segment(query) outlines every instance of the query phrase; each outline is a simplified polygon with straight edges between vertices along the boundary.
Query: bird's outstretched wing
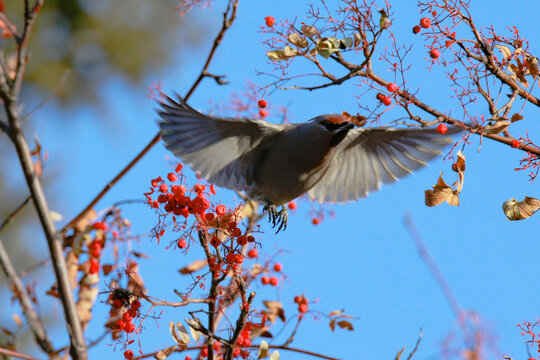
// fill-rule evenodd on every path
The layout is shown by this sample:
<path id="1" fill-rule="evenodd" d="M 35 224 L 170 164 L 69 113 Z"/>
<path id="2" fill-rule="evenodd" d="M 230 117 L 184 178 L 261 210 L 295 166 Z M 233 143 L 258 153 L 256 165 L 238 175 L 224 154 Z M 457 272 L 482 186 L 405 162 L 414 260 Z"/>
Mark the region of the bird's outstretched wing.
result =
<path id="1" fill-rule="evenodd" d="M 347 136 L 339 145 L 327 171 L 316 185 L 308 191 L 308 195 L 319 202 L 344 202 L 366 197 L 369 192 L 379 190 L 383 182 L 387 184 L 407 175 L 413 171 L 426 165 L 428 161 L 441 154 L 441 149 L 454 141 L 448 136 L 438 134 L 435 129 L 403 129 L 381 128 L 357 128 L 350 131 Z M 460 130 L 449 130 L 449 133 L 455 133 Z"/>
<path id="2" fill-rule="evenodd" d="M 203 115 L 187 105 L 179 95 L 177 102 L 167 97 L 166 102 L 161 103 L 159 128 L 166 147 L 184 162 L 210 182 L 225 188 L 241 191 L 253 183 L 254 167 L 258 156 L 262 156 L 258 147 L 262 143 L 281 131 L 284 127 L 260 120 L 225 118 Z"/>

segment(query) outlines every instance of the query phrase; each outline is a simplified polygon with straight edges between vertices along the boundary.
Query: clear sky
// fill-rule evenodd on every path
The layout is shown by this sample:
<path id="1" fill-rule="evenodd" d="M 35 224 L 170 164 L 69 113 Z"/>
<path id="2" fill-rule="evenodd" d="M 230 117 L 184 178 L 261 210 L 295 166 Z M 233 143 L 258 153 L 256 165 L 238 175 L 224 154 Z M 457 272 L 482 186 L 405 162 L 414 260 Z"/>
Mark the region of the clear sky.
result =
<path id="1" fill-rule="evenodd" d="M 440 206 L 428 209 L 424 204 L 424 191 L 434 185 L 441 170 L 449 182 L 456 178 L 448 163 L 438 158 L 427 168 L 358 202 L 332 206 L 335 216 L 313 227 L 309 213 L 312 204 L 303 201 L 290 216 L 288 230 L 275 235 L 266 223 L 262 222 L 261 252 L 271 256 L 278 248 L 288 251 L 279 258 L 287 276 L 279 288 L 255 286 L 257 306 L 264 300 L 278 299 L 284 303 L 289 317 L 295 313 L 293 295 L 304 294 L 310 299 L 319 299 L 309 308 L 327 313 L 341 308 L 355 317 L 353 332 L 339 329 L 332 333 L 325 318 L 304 321 L 292 346 L 344 359 L 392 359 L 403 346 L 412 350 L 422 327 L 423 339 L 414 359 L 437 359 L 441 357 L 441 344 L 448 335 L 457 332 L 455 319 L 440 289 L 420 258 L 403 222 L 404 214 L 410 214 L 427 247 L 463 309 L 477 312 L 492 338 L 494 351 L 488 358 L 502 358 L 501 353 L 517 359 L 527 358 L 524 341 L 516 327 L 517 323 L 538 318 L 540 228 L 538 216 L 519 222 L 507 221 L 500 207 L 505 200 L 527 196 L 540 197 L 537 183 L 530 183 L 526 174 L 513 171 L 523 153 L 503 145 L 485 140 L 480 148 L 476 139 L 465 151 L 467 166 L 460 207 Z M 98 114 L 87 108 L 78 108 L 65 112 L 51 104 L 34 116 L 33 125 L 50 154 L 49 168 L 61 175 L 48 192 L 53 209 L 69 218 L 83 207 L 157 132 L 155 103 L 146 97 L 146 89 L 129 86 L 121 79 L 112 79 L 103 85 L 103 97 L 112 111 L 109 125 L 96 120 Z M 203 111 L 213 110 L 208 102 L 225 102 L 231 93 L 245 91 L 247 80 L 263 85 L 267 79 L 256 75 L 256 70 L 269 72 L 272 68 L 260 43 L 265 38 L 257 32 L 268 14 L 278 20 L 298 16 L 302 21 L 306 6 L 303 1 L 271 1 L 252 0 L 240 2 L 238 18 L 218 50 L 210 71 L 215 74 L 226 74 L 231 85 L 221 87 L 206 79 L 190 100 L 191 105 Z M 421 17 L 414 3 L 396 1 L 393 31 L 404 44 L 414 43 L 409 81 L 420 89 L 419 96 L 434 108 L 457 115 L 461 113 L 440 71 L 428 71 L 422 39 L 409 31 Z M 319 114 L 346 111 L 353 113 L 360 112 L 356 96 L 362 93 L 353 83 L 314 92 L 276 91 L 268 100 L 271 105 L 287 107 L 295 122 L 305 121 Z M 174 300 L 173 288 L 183 290 L 191 280 L 176 273 L 178 269 L 203 255 L 195 248 L 187 256 L 167 249 L 143 236 L 135 248 L 150 255 L 151 260 L 141 260 L 141 270 L 150 294 Z M 147 85 L 161 80 L 164 91 L 185 94 L 199 72 L 221 21 L 223 1 L 217 1 L 211 9 L 191 13 L 207 28 L 206 41 L 199 47 L 177 53 L 186 60 L 181 68 L 172 63 L 163 72 L 148 74 Z M 511 2 L 495 0 L 488 2 L 473 2 L 471 11 L 478 25 L 492 25 L 503 34 L 507 26 L 517 26 L 523 36 L 531 41 L 531 53 L 539 54 L 537 15 L 540 11 L 540 2 L 522 0 Z M 103 209 L 118 200 L 142 198 L 150 179 L 169 172 L 169 154 L 160 143 L 100 202 L 98 209 Z M 160 328 L 149 321 L 143 337 L 143 351 L 150 352 L 173 344 L 168 332 L 168 320 L 179 321 L 198 306 L 165 312 Z M 125 207 L 125 215 L 132 221 L 134 234 L 147 233 L 158 220 L 151 210 L 141 205 Z M 538 112 L 528 104 L 523 114 L 526 119 L 513 127 L 513 135 L 523 135 L 526 128 L 531 139 L 539 138 Z M 91 350 L 91 358 L 112 358 L 110 347 L 102 346 Z M 234 204 L 234 196 L 220 188 L 217 195 L 227 204 Z M 96 311 L 96 322 L 106 318 L 106 307 L 101 303 Z M 294 360 L 308 357 L 285 352 L 281 358 Z M 382 121 L 389 122 L 403 113 L 392 111 Z M 480 104 L 474 110 L 488 116 L 487 106 Z M 277 112 L 272 112 L 269 121 L 278 121 Z M 53 120 L 59 118 L 77 118 L 73 122 Z M 388 81 L 391 73 L 381 71 Z M 281 344 L 284 335 L 274 343 Z M 284 334 L 293 329 L 289 324 Z"/>

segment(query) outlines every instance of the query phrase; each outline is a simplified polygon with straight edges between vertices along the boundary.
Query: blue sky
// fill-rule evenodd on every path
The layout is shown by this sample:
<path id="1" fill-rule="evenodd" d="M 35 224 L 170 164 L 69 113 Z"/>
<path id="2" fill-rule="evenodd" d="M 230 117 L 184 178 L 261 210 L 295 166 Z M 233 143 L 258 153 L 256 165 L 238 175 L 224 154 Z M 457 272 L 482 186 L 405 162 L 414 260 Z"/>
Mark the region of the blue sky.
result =
<path id="1" fill-rule="evenodd" d="M 432 186 L 442 170 L 449 183 L 456 178 L 448 163 L 438 158 L 427 168 L 360 201 L 331 207 L 336 215 L 313 227 L 308 213 L 311 205 L 304 201 L 290 216 L 288 229 L 276 235 L 263 221 L 262 252 L 271 255 L 279 248 L 288 251 L 279 257 L 287 277 L 279 288 L 256 286 L 258 306 L 264 300 L 278 299 L 284 303 L 289 317 L 295 313 L 293 296 L 301 293 L 319 301 L 309 307 L 325 313 L 342 308 L 355 317 L 353 332 L 338 330 L 331 332 L 325 319 L 304 321 L 292 346 L 344 359 L 392 359 L 403 345 L 412 350 L 422 327 L 423 339 L 414 359 L 440 359 L 440 342 L 455 328 L 455 319 L 441 291 L 418 255 L 413 242 L 403 224 L 404 214 L 410 214 L 431 255 L 438 265 L 463 309 L 476 311 L 495 339 L 495 356 L 508 355 L 516 359 L 527 358 L 524 341 L 515 325 L 525 320 L 533 321 L 539 317 L 537 302 L 540 286 L 538 281 L 539 221 L 537 216 L 521 222 L 507 222 L 501 210 L 502 203 L 509 198 L 539 197 L 537 183 L 530 183 L 526 174 L 513 171 L 523 153 L 486 140 L 478 152 L 478 138 L 466 149 L 467 165 L 460 207 L 440 206 L 428 209 L 424 204 L 424 191 Z M 35 115 L 32 124 L 50 155 L 49 170 L 59 175 L 56 183 L 47 189 L 52 208 L 69 218 L 83 207 L 157 132 L 155 103 L 147 99 L 145 87 L 134 88 L 117 78 L 103 85 L 103 98 L 111 111 L 106 121 L 97 121 L 98 114 L 87 107 L 61 111 L 52 103 Z M 306 6 L 303 1 L 241 1 L 237 20 L 226 36 L 210 68 L 213 74 L 226 74 L 231 85 L 221 87 L 206 79 L 191 98 L 191 105 L 203 111 L 211 111 L 209 101 L 224 103 L 232 92 L 244 92 L 247 80 L 263 85 L 266 79 L 256 76 L 255 71 L 272 71 L 261 44 L 264 37 L 257 32 L 265 16 L 272 15 L 276 20 L 303 16 Z M 461 113 L 439 69 L 428 71 L 422 39 L 409 31 L 421 17 L 413 2 L 396 2 L 393 30 L 404 43 L 415 44 L 410 60 L 414 65 L 408 80 L 420 89 L 419 97 L 438 110 Z M 168 250 L 144 237 L 133 247 L 150 255 L 151 260 L 141 260 L 141 270 L 150 294 L 174 300 L 173 288 L 182 289 L 188 286 L 190 279 L 177 274 L 176 270 L 203 255 L 197 248 L 186 255 Z M 286 106 L 296 122 L 305 121 L 319 114 L 346 111 L 356 114 L 358 89 L 352 83 L 315 92 L 276 91 L 268 100 L 271 105 Z M 207 30 L 205 43 L 188 51 L 177 52 L 183 60 L 182 68 L 173 63 L 161 72 L 148 74 L 146 82 L 161 81 L 165 92 L 185 93 L 199 72 L 220 23 L 223 2 L 219 1 L 211 9 L 193 11 Z M 521 0 L 513 3 L 496 0 L 489 4 L 474 2 L 470 10 L 479 25 L 493 25 L 503 33 L 506 26 L 517 25 L 523 37 L 530 39 L 532 54 L 540 52 L 535 14 L 540 12 L 540 3 Z M 169 172 L 168 153 L 160 143 L 100 202 L 98 209 L 103 209 L 118 200 L 142 198 L 150 179 Z M 143 338 L 143 351 L 150 352 L 172 344 L 167 325 L 169 320 L 179 321 L 197 306 L 165 312 L 160 328 L 149 322 Z M 125 215 L 131 220 L 135 234 L 148 232 L 158 220 L 151 210 L 140 205 L 125 207 Z M 512 134 L 523 134 L 526 128 L 532 140 L 540 136 L 536 114 L 529 104 L 523 113 L 525 120 L 516 124 Z M 102 346 L 91 350 L 91 358 L 111 358 L 112 347 Z M 233 204 L 235 196 L 220 188 L 217 195 L 226 203 Z M 101 303 L 96 311 L 96 323 L 105 318 L 107 308 Z M 293 353 L 282 353 L 282 359 L 306 359 Z M 394 116 L 404 116 L 398 111 L 390 111 L 383 120 L 389 122 Z M 474 110 L 487 116 L 487 107 L 480 103 Z M 380 68 L 381 75 L 392 81 L 389 73 Z M 53 118 L 75 119 L 69 122 Z"/>

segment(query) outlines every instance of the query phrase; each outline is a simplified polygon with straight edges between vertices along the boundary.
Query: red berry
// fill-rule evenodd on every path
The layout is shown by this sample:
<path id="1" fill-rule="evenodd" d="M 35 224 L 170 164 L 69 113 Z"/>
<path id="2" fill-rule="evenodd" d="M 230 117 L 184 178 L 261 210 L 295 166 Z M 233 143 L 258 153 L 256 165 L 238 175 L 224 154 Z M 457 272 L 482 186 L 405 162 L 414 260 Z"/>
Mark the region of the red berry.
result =
<path id="1" fill-rule="evenodd" d="M 309 303 L 308 299 L 304 296 L 303 296 L 300 302 L 300 303 L 308 305 L 307 304 Z"/>
<path id="2" fill-rule="evenodd" d="M 127 323 L 130 323 L 132 320 L 132 316 L 127 312 L 126 312 L 122 315 L 122 319 Z"/>
<path id="3" fill-rule="evenodd" d="M 394 83 L 389 83 L 387 86 L 387 90 L 390 92 L 395 92 L 397 89 L 397 85 Z"/>
<path id="4" fill-rule="evenodd" d="M 416 25 L 417 26 L 414 26 L 412 30 L 414 35 L 415 34 L 416 34 L 420 32 L 421 30 L 420 26 Z"/>
<path id="5" fill-rule="evenodd" d="M 264 18 L 266 22 L 266 25 L 269 27 L 273 27 L 274 23 L 275 23 L 275 19 L 271 16 L 268 16 Z"/>
<path id="6" fill-rule="evenodd" d="M 91 274 L 95 274 L 99 273 L 99 262 L 94 259 L 92 259 L 90 260 L 90 264 L 89 273 Z"/>
<path id="7" fill-rule="evenodd" d="M 180 162 L 175 169 L 176 172 L 179 173 L 180 173 L 183 167 L 183 166 Z"/>
<path id="8" fill-rule="evenodd" d="M 301 300 L 302 300 L 302 296 L 298 295 L 297 294 L 294 298 L 294 302 L 300 304 Z"/>
<path id="9" fill-rule="evenodd" d="M 259 115 L 263 118 L 267 117 L 269 113 L 268 112 L 267 110 L 262 109 L 260 110 L 259 111 Z"/>
<path id="10" fill-rule="evenodd" d="M 225 206 L 220 204 L 216 206 L 216 214 L 219 216 L 221 216 L 225 214 L 227 210 Z"/>
<path id="11" fill-rule="evenodd" d="M 206 345 L 201 349 L 200 354 L 201 357 L 206 358 L 208 355 L 208 349 Z"/>
<path id="12" fill-rule="evenodd" d="M 243 235 L 242 235 L 237 238 L 237 243 L 242 246 L 246 245 L 248 241 L 247 242 L 247 237 Z"/>
<path id="13" fill-rule="evenodd" d="M 382 103 L 386 106 L 387 106 L 391 105 L 392 101 L 390 97 L 385 97 L 382 99 Z"/>
<path id="14" fill-rule="evenodd" d="M 233 351 L 233 357 L 237 357 L 239 356 L 241 352 L 240 348 L 236 347 L 235 347 Z"/>
<path id="15" fill-rule="evenodd" d="M 381 100 L 386 97 L 383 93 L 377 93 L 376 97 L 379 101 L 383 101 Z"/>
<path id="16" fill-rule="evenodd" d="M 177 175 L 173 173 L 169 173 L 167 176 L 168 180 L 172 182 L 178 181 L 177 180 Z"/>
<path id="17" fill-rule="evenodd" d="M 282 265 L 281 263 L 278 263 L 274 264 L 274 268 L 273 266 L 274 271 L 279 272 L 282 270 Z"/>
<path id="18" fill-rule="evenodd" d="M 249 250 L 247 254 L 249 258 L 254 258 L 258 257 L 258 250 L 256 248 L 252 248 L 254 249 Z"/>
<path id="19" fill-rule="evenodd" d="M 141 305 L 140 301 L 136 299 L 137 300 L 134 300 L 131 304 L 131 308 L 135 310 L 139 309 L 141 306 Z"/>
<path id="20" fill-rule="evenodd" d="M 132 350 L 128 350 L 124 352 L 124 357 L 129 360 L 131 360 L 134 356 L 133 352 Z"/>
<path id="21" fill-rule="evenodd" d="M 124 329 L 126 324 L 125 323 L 122 319 L 120 319 L 116 321 L 116 325 L 119 330 L 123 330 Z"/>
<path id="22" fill-rule="evenodd" d="M 269 279 L 269 283 L 273 286 L 277 286 L 279 282 L 279 279 L 276 277 L 274 276 Z"/>
<path id="23" fill-rule="evenodd" d="M 318 225 L 320 223 L 320 219 L 316 218 L 312 219 L 312 224 L 314 225 Z"/>
<path id="24" fill-rule="evenodd" d="M 252 236 L 251 235 L 247 236 L 248 243 L 249 242 L 254 242 L 255 240 L 256 239 Z"/>
<path id="25" fill-rule="evenodd" d="M 232 231 L 232 235 L 233 237 L 237 237 L 241 235 L 241 230 L 238 228 L 234 228 Z"/>
<path id="26" fill-rule="evenodd" d="M 420 20 L 420 25 L 422 28 L 426 28 L 426 29 L 430 27 L 431 25 L 431 19 L 425 17 Z"/>
<path id="27" fill-rule="evenodd" d="M 429 53 L 429 54 L 432 59 L 437 59 L 440 55 L 440 54 L 439 50 L 435 49 L 431 49 Z"/>
<path id="28" fill-rule="evenodd" d="M 191 356 L 187 355 L 186 356 L 184 360 L 192 360 Z"/>
<path id="29" fill-rule="evenodd" d="M 212 213 L 207 213 L 206 212 L 205 217 L 207 221 L 212 221 L 215 217 L 216 216 Z"/>
<path id="30" fill-rule="evenodd" d="M 519 148 L 521 144 L 520 141 L 519 141 L 515 139 L 513 141 L 512 139 L 511 146 L 513 148 Z"/>
<path id="31" fill-rule="evenodd" d="M 130 322 L 126 324 L 124 331 L 127 333 L 133 333 L 131 332 L 135 331 L 135 324 L 131 322 Z"/>
<path id="32" fill-rule="evenodd" d="M 211 238 L 210 242 L 212 246 L 217 247 L 221 244 L 221 242 L 218 238 L 214 236 L 214 237 Z"/>
<path id="33" fill-rule="evenodd" d="M 447 126 L 444 124 L 439 124 L 436 129 L 436 131 L 440 134 L 446 134 L 448 130 Z"/>
<path id="34" fill-rule="evenodd" d="M 270 279 L 266 276 L 262 276 L 261 278 L 261 282 L 263 285 L 267 285 L 270 281 Z"/>
<path id="35" fill-rule="evenodd" d="M 183 238 L 182 238 L 178 240 L 177 245 L 179 248 L 183 249 L 187 247 L 187 243 L 185 239 Z"/>
<path id="36" fill-rule="evenodd" d="M 298 305 L 298 311 L 301 313 L 306 313 L 308 310 L 308 305 L 303 303 Z"/>
<path id="37" fill-rule="evenodd" d="M 258 104 L 259 108 L 266 108 L 268 104 L 266 100 L 262 99 L 258 101 Z"/>
<path id="38" fill-rule="evenodd" d="M 214 341 L 213 346 L 214 351 L 218 352 L 221 348 L 221 343 L 219 342 L 215 342 Z"/>
<path id="39" fill-rule="evenodd" d="M 288 203 L 288 208 L 291 210 L 295 210 L 297 207 L 297 203 L 294 201 L 292 201 Z"/>

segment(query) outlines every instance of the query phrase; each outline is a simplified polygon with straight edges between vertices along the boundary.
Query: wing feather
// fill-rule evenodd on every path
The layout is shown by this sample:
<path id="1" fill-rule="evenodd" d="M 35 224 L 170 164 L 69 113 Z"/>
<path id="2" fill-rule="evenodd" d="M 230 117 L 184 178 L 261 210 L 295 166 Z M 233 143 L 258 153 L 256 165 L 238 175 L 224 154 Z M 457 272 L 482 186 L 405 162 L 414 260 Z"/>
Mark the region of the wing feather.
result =
<path id="1" fill-rule="evenodd" d="M 379 190 L 382 184 L 387 184 L 395 181 L 426 165 L 428 161 L 441 154 L 441 149 L 453 142 L 451 137 L 438 134 L 435 129 L 424 129 L 358 128 L 350 131 L 345 139 L 337 146 L 336 153 L 323 177 L 308 193 L 310 197 L 320 202 L 345 202 L 365 197 L 371 192 Z M 452 129 L 449 133 L 458 133 L 460 129 Z"/>
<path id="2" fill-rule="evenodd" d="M 241 191 L 253 183 L 253 162 L 264 145 L 272 136 L 282 131 L 283 126 L 272 124 L 262 120 L 225 118 L 203 115 L 187 105 L 179 95 L 177 101 L 167 97 L 166 102 L 161 103 L 161 108 L 158 112 L 161 119 L 159 123 L 162 139 L 169 150 L 210 182 L 225 188 Z"/>

